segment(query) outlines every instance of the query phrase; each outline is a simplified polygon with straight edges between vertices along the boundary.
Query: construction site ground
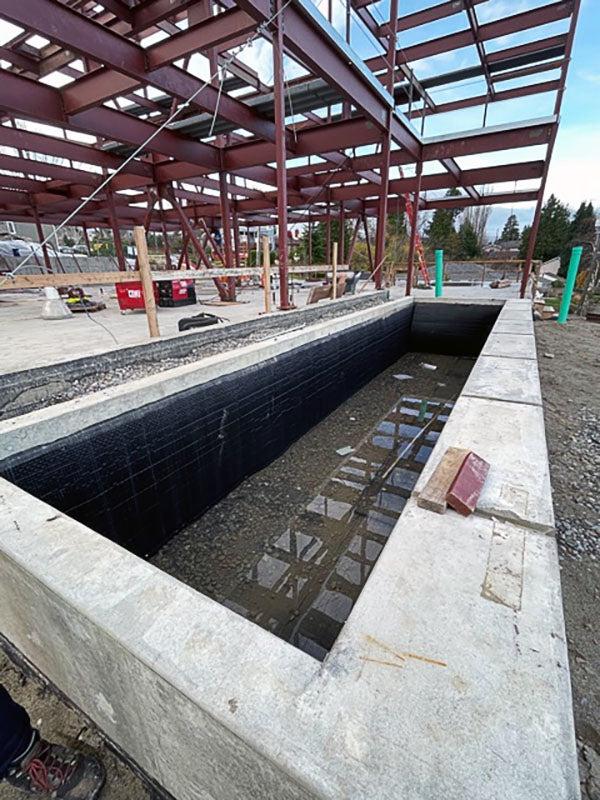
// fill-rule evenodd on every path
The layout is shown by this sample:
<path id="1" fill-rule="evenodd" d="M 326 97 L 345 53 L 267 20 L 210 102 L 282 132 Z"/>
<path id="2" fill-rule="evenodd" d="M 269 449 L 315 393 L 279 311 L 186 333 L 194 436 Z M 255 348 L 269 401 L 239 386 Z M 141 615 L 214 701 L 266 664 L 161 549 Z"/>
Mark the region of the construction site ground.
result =
<path id="1" fill-rule="evenodd" d="M 572 685 L 583 800 L 600 800 L 600 638 L 598 634 L 598 621 L 600 617 L 600 390 L 600 325 L 572 317 L 566 325 L 560 326 L 553 322 L 536 322 L 536 334 L 559 548 L 562 586 Z"/>

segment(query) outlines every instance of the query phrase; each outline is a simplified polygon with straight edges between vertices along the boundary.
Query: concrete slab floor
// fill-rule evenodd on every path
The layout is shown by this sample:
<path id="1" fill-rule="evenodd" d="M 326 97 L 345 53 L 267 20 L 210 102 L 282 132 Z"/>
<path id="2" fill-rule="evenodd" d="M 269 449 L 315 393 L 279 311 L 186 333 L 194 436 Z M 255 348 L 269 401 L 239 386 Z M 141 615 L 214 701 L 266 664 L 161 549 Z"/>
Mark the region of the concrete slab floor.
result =
<path id="1" fill-rule="evenodd" d="M 42 292 L 0 293 L 0 319 L 3 335 L 0 341 L 0 374 L 56 363 L 82 356 L 99 354 L 122 347 L 147 342 L 149 338 L 145 314 L 141 312 L 120 312 L 112 286 L 101 292 L 100 287 L 91 287 L 89 291 L 93 297 L 101 297 L 107 304 L 107 310 L 89 315 L 79 314 L 70 319 L 47 321 L 40 317 L 43 298 Z M 219 315 L 234 323 L 256 318 L 264 309 L 263 290 L 254 287 L 243 289 L 239 293 L 240 305 L 204 305 L 202 301 L 215 300 L 215 293 L 209 289 L 202 289 L 198 295 L 199 304 L 175 309 L 161 308 L 158 314 L 161 337 L 172 336 L 178 333 L 177 323 L 180 319 L 205 311 Z M 505 289 L 492 290 L 487 286 L 457 286 L 444 288 L 444 297 L 479 300 L 484 299 L 504 300 L 517 297 L 519 287 L 515 284 Z M 299 308 L 305 306 L 310 288 L 301 288 L 294 291 L 294 301 Z M 405 283 L 399 282 L 391 291 L 391 298 L 398 299 L 404 297 Z M 413 296 L 420 298 L 433 298 L 432 290 L 416 289 Z M 374 289 L 373 284 L 369 283 L 364 291 Z"/>
<path id="2" fill-rule="evenodd" d="M 145 343 L 149 340 L 147 321 L 144 312 L 120 312 L 113 289 L 101 295 L 107 306 L 106 310 L 89 315 L 77 314 L 68 319 L 47 321 L 41 318 L 43 295 L 39 292 L 15 293 L 4 292 L 0 294 L 0 323 L 3 335 L 0 340 L 0 374 L 59 362 L 73 358 L 102 353 L 119 347 Z M 205 305 L 203 301 L 216 298 L 213 292 L 198 294 L 198 304 L 176 308 L 160 308 L 157 312 L 161 336 L 172 336 L 178 333 L 177 323 L 182 318 L 192 316 L 202 311 L 215 314 L 233 322 L 239 322 L 257 317 L 264 309 L 263 291 L 257 288 L 250 288 L 239 291 L 239 305 Z M 305 306 L 309 288 L 296 290 L 294 297 L 297 307 Z M 90 294 L 94 297 L 100 297 L 99 288 L 93 288 Z"/>

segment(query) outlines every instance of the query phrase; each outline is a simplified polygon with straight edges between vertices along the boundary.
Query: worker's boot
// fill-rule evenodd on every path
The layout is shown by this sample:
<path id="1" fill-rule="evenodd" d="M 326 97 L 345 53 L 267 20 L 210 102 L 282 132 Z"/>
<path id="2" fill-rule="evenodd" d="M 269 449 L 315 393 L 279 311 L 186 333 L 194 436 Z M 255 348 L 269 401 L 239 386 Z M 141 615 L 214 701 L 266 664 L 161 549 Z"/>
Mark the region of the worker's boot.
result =
<path id="1" fill-rule="evenodd" d="M 105 780 L 105 772 L 103 766 L 96 759 L 65 747 L 47 742 L 38 738 L 27 753 L 11 767 L 5 779 L 8 784 L 21 791 L 27 796 L 39 798 L 55 798 L 63 800 L 97 800 Z"/>

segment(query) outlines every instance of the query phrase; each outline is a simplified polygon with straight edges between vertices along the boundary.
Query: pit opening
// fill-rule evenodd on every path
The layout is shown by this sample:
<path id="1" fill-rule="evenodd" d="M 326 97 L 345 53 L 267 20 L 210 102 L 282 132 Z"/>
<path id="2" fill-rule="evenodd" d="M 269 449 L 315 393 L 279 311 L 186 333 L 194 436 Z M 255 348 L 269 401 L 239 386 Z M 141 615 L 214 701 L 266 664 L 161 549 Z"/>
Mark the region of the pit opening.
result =
<path id="1" fill-rule="evenodd" d="M 495 305 L 416 303 L 304 343 L 276 356 L 115 416 L 64 438 L 0 461 L 0 475 L 41 499 L 316 658 L 324 659 L 336 640 L 403 509 L 500 309 Z"/>

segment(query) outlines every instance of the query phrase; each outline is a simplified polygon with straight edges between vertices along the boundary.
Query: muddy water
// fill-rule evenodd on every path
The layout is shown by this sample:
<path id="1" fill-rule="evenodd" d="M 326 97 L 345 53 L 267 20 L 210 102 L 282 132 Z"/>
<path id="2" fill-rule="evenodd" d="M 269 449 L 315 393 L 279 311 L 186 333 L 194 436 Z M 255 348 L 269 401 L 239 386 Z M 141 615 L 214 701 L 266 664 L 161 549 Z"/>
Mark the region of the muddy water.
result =
<path id="1" fill-rule="evenodd" d="M 205 515 L 175 537 L 152 559 L 157 566 L 315 657 L 324 658 L 337 637 L 405 505 L 474 362 L 468 358 L 408 353 L 337 409 L 265 469 L 247 479 Z"/>

